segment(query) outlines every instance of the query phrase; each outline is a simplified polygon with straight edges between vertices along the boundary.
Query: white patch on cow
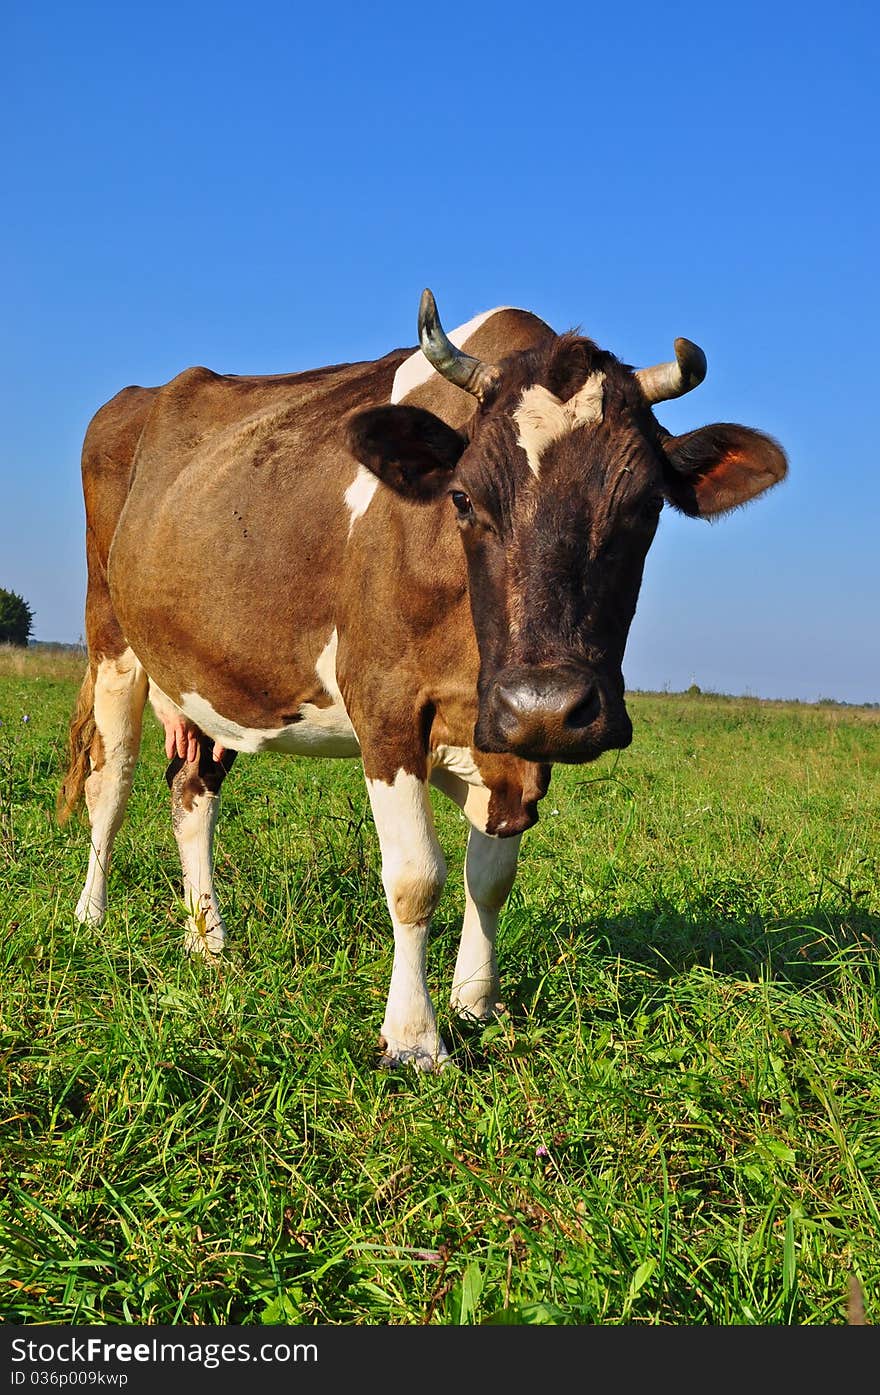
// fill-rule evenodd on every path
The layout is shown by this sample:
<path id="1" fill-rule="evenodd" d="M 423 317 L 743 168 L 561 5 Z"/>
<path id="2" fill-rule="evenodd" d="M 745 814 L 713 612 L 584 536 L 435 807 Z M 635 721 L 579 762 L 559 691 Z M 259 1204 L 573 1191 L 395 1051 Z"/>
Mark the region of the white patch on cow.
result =
<path id="1" fill-rule="evenodd" d="M 482 786 L 483 782 L 471 747 L 440 744 L 432 750 L 430 758 L 432 767 L 439 766 L 456 774 L 470 784 Z"/>
<path id="2" fill-rule="evenodd" d="M 102 746 L 103 764 L 87 776 L 84 789 L 91 830 L 91 848 L 86 880 L 74 914 L 81 923 L 98 924 L 103 919 L 107 901 L 107 875 L 114 841 L 125 812 L 141 738 L 142 716 L 147 694 L 147 677 L 130 647 L 118 658 L 101 660 L 97 665 L 93 703 L 95 724 Z"/>
<path id="3" fill-rule="evenodd" d="M 445 864 L 436 836 L 429 796 L 424 782 L 417 776 L 398 769 L 393 783 L 368 779 L 367 786 L 382 853 L 382 876 L 391 904 L 392 918 L 403 924 L 417 924 L 429 920 L 445 877 Z"/>
<path id="4" fill-rule="evenodd" d="M 300 708 L 297 721 L 277 728 L 248 728 L 218 712 L 209 701 L 195 691 L 183 693 L 178 707 L 159 689 L 154 690 L 161 704 L 180 711 L 213 740 L 228 749 L 250 754 L 269 751 L 333 758 L 355 757 L 360 753 L 360 746 L 347 712 L 337 682 L 335 665 L 338 637 L 335 628 L 316 662 L 316 673 L 332 702 L 325 708 L 305 701 Z"/>
<path id="5" fill-rule="evenodd" d="M 533 385 L 523 391 L 520 402 L 512 414 L 518 429 L 517 443 L 525 451 L 530 469 L 535 476 L 539 477 L 541 456 L 549 444 L 569 434 L 572 425 L 561 400 L 542 385 Z"/>
<path id="6" fill-rule="evenodd" d="M 333 700 L 334 705 L 344 709 L 344 705 L 337 679 L 336 664 L 338 648 L 338 631 L 334 628 L 327 643 L 316 661 L 315 667 L 316 673 L 326 692 Z"/>
<path id="7" fill-rule="evenodd" d="M 487 826 L 491 793 L 484 783 L 471 748 L 448 745 L 439 745 L 430 754 L 430 782 L 457 804 L 473 827 L 484 833 Z"/>
<path id="8" fill-rule="evenodd" d="M 157 685 L 151 678 L 149 682 L 149 700 L 159 720 L 164 727 L 171 725 L 182 715 L 180 710 L 166 694 Z"/>
<path id="9" fill-rule="evenodd" d="M 349 536 L 350 538 L 355 523 L 364 515 L 373 498 L 379 483 L 378 477 L 365 466 L 360 465 L 354 480 L 345 492 L 345 502 L 350 512 Z"/>
<path id="10" fill-rule="evenodd" d="M 524 390 L 513 416 L 518 428 L 517 444 L 525 451 L 529 467 L 537 479 L 540 475 L 541 456 L 550 444 L 566 436 L 582 425 L 596 424 L 602 420 L 605 374 L 595 373 L 590 376 L 579 391 L 564 403 L 544 386 L 534 385 Z"/>
<path id="11" fill-rule="evenodd" d="M 394 932 L 394 958 L 382 1034 L 385 1041 L 385 1055 L 389 1061 L 407 1061 L 423 1069 L 436 1069 L 448 1056 L 440 1036 L 426 978 L 426 951 L 430 919 L 445 882 L 446 866 L 435 832 L 427 785 L 416 776 L 399 769 L 392 783 L 368 779 L 367 786 L 382 857 L 382 879 Z"/>
<path id="12" fill-rule="evenodd" d="M 390 402 L 396 404 L 402 402 L 406 395 L 429 380 L 436 371 L 419 349 L 403 362 L 397 370 L 393 381 Z M 515 307 L 499 306 L 479 314 L 464 324 L 451 331 L 447 336 L 457 348 L 462 348 L 466 340 L 480 328 L 492 315 Z"/>

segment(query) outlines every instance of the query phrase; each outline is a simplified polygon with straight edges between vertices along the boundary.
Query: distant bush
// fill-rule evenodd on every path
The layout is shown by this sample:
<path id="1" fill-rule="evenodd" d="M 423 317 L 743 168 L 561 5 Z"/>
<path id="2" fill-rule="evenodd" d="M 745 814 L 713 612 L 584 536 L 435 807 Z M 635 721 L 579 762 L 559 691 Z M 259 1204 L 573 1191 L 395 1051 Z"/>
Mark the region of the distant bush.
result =
<path id="1" fill-rule="evenodd" d="M 702 695 L 702 690 L 700 686 L 693 682 L 686 691 L 687 696 L 698 696 Z"/>
<path id="2" fill-rule="evenodd" d="M 0 643 L 7 643 L 19 646 L 27 646 L 33 622 L 33 611 L 24 598 L 13 592 L 0 588 Z"/>

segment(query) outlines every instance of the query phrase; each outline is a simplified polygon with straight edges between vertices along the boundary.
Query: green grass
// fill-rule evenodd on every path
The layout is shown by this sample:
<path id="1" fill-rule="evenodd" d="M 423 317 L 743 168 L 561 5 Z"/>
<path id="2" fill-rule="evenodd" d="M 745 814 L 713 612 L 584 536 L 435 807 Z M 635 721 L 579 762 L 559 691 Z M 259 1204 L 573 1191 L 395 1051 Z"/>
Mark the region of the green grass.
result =
<path id="1" fill-rule="evenodd" d="M 220 968 L 183 958 L 178 857 L 171 832 L 159 726 L 150 717 L 128 817 L 117 843 L 106 926 L 81 929 L 72 917 L 88 854 L 85 825 L 58 829 L 52 812 L 80 664 L 75 656 L 20 665 L 0 654 L 0 1320 L 17 1323 L 306 1324 L 846 1324 L 850 1276 L 862 1287 L 867 1323 L 877 1322 L 880 1287 L 880 1100 L 878 1002 L 880 715 L 873 710 L 776 704 L 703 696 L 633 694 L 634 746 L 589 768 L 557 768 L 537 827 L 525 837 L 518 880 L 503 916 L 499 947 L 507 1013 L 481 1032 L 442 1021 L 456 1067 L 435 1078 L 374 1068 L 393 948 L 379 880 L 378 851 L 358 763 L 242 757 L 226 786 L 217 843 L 217 883 L 233 942 Z M 446 1005 L 461 915 L 465 824 L 439 796 L 434 807 L 451 872 L 431 937 L 430 976 L 437 1007 Z"/>

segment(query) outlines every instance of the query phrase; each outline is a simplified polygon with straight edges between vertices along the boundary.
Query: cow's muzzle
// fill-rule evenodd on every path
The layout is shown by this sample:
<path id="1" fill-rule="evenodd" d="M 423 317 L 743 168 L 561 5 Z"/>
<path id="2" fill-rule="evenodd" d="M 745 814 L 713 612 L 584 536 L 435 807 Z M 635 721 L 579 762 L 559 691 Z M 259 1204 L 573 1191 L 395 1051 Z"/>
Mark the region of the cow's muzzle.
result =
<path id="1" fill-rule="evenodd" d="M 507 668 L 494 677 L 485 690 L 475 733 L 476 746 L 485 751 L 513 754 L 531 761 L 580 763 L 592 760 L 607 750 L 627 748 L 632 739 L 632 727 L 623 699 L 622 678 L 613 682 L 584 667 L 569 665 L 550 668 Z"/>

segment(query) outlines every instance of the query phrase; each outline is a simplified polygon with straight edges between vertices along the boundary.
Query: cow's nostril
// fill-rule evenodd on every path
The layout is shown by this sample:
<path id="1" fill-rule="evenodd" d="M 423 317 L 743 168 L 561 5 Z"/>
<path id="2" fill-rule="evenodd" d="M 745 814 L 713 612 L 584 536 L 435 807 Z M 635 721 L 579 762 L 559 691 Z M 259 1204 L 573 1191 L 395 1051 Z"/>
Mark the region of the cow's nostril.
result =
<path id="1" fill-rule="evenodd" d="M 617 696 L 618 685 L 603 675 L 591 674 L 585 667 L 572 664 L 549 668 L 507 668 L 490 681 L 475 729 L 478 747 L 486 751 L 513 754 L 530 761 L 558 761 L 578 763 L 596 758 L 603 750 L 629 745 L 631 730 L 622 701 Z"/>
<path id="2" fill-rule="evenodd" d="M 597 719 L 601 712 L 601 702 L 598 687 L 592 686 L 577 704 L 566 713 L 564 721 L 565 727 L 571 730 L 582 730 L 592 725 Z"/>

